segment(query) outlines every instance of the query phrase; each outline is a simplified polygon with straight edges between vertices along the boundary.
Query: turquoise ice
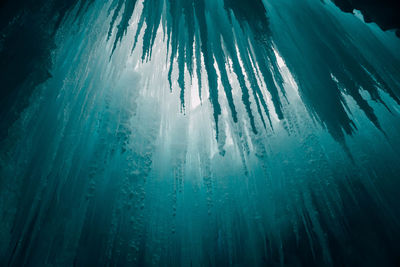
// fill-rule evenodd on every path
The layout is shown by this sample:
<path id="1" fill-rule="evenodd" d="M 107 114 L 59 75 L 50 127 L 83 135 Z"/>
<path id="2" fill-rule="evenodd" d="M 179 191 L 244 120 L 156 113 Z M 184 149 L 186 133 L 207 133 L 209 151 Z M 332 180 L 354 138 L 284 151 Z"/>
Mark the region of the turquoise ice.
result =
<path id="1" fill-rule="evenodd" d="M 343 13 L 333 3 L 314 0 L 245 1 L 233 0 L 143 0 L 92 1 L 77 2 L 51 22 L 55 24 L 51 48 L 48 78 L 36 85 L 32 76 L 18 88 L 31 92 L 24 106 L 13 115 L 4 115 L 4 121 L 12 117 L 0 146 L 0 265 L 27 266 L 300 266 L 318 265 L 387 266 L 398 264 L 400 199 L 398 192 L 400 184 L 400 39 L 391 32 L 383 32 L 375 24 L 366 24 L 360 16 Z"/>

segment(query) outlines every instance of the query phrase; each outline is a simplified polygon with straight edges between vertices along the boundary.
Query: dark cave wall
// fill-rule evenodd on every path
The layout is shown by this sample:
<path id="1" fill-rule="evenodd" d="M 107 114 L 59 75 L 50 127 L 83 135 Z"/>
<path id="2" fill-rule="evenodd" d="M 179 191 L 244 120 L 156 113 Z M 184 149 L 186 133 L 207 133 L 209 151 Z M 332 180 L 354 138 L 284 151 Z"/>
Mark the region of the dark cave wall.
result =
<path id="1" fill-rule="evenodd" d="M 359 10 L 363 14 L 365 22 L 369 23 L 374 22 L 381 28 L 384 30 L 396 29 L 396 33 L 400 38 L 400 1 L 396 0 L 332 0 L 342 11 L 347 12 L 352 12 L 355 10 Z"/>
<path id="2" fill-rule="evenodd" d="M 36 86 L 51 77 L 50 69 L 51 67 L 51 51 L 55 48 L 54 39 L 54 35 L 67 12 L 79 3 L 82 10 L 93 1 L 63 0 L 52 0 L 44 1 L 20 0 L 10 1 L 0 2 L 0 79 L 1 83 L 0 96 L 0 140 L 4 139 L 7 135 L 8 129 L 17 118 L 22 110 L 28 105 L 29 99 Z"/>

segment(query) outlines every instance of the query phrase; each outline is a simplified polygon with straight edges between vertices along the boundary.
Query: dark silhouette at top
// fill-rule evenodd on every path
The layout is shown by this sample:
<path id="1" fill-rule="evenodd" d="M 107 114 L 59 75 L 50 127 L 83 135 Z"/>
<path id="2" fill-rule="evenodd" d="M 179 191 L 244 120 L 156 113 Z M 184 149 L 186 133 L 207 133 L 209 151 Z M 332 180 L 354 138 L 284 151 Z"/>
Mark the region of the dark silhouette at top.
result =
<path id="1" fill-rule="evenodd" d="M 342 11 L 347 12 L 353 12 L 355 9 L 360 11 L 364 18 L 365 22 L 375 22 L 378 26 L 384 30 L 396 29 L 396 35 L 400 38 L 400 1 L 396 0 L 332 0 Z"/>

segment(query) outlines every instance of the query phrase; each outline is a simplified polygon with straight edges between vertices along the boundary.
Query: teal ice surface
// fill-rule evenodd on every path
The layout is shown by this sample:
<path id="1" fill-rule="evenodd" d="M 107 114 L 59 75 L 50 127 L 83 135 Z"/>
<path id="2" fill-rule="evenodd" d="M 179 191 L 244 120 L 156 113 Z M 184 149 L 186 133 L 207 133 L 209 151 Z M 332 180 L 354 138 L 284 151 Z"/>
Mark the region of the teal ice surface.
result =
<path id="1" fill-rule="evenodd" d="M 0 163 L 0 262 L 12 266 L 256 266 L 327 266 L 331 265 L 372 266 L 389 266 L 398 264 L 400 198 L 398 193 L 400 164 L 400 40 L 391 32 L 382 32 L 376 25 L 366 24 L 357 16 L 343 13 L 331 3 L 314 0 L 244 1 L 123 0 L 105 1 L 95 0 L 85 4 L 77 4 L 64 15 L 55 33 L 49 78 L 36 86 L 25 108 L 20 111 L 1 144 Z M 19 90 L 28 90 L 33 84 L 26 81 Z"/>

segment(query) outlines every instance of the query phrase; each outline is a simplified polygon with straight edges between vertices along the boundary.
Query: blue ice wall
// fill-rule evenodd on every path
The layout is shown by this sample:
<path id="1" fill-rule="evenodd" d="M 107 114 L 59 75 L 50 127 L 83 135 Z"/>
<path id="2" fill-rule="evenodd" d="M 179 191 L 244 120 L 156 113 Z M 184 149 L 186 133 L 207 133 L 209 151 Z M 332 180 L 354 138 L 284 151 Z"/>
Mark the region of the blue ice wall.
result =
<path id="1" fill-rule="evenodd" d="M 0 264 L 6 266 L 373 266 L 395 266 L 399 264 L 400 172 L 400 39 L 392 32 L 383 32 L 375 24 L 366 24 L 360 15 L 342 13 L 333 3 L 314 0 L 247 1 L 231 0 L 174 0 L 54 1 L 35 7 L 29 0 L 23 8 L 10 6 L 2 12 L 17 15 L 1 20 L 2 38 L 0 44 L 2 94 L 0 160 Z"/>

